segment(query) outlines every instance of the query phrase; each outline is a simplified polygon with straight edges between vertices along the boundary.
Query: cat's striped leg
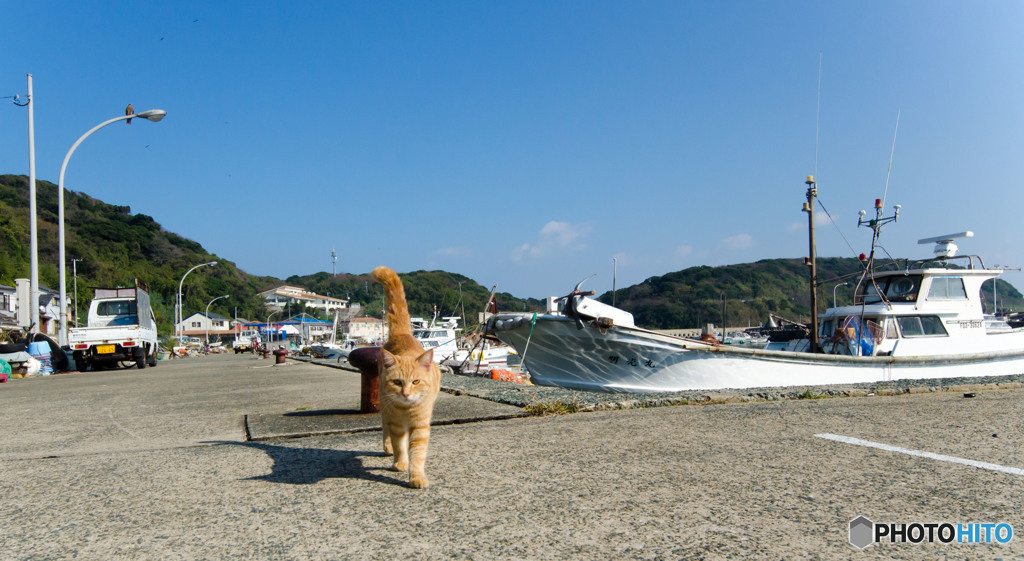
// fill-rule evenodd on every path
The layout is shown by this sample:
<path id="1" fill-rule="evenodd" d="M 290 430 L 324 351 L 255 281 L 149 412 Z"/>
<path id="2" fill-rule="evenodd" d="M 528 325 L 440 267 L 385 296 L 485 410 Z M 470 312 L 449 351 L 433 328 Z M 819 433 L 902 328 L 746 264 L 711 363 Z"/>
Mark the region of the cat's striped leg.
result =
<path id="1" fill-rule="evenodd" d="M 410 486 L 414 488 L 423 488 L 427 487 L 429 483 L 424 471 L 430 434 L 430 424 L 419 427 L 414 427 L 411 431 L 411 435 L 409 444 L 410 464 Z"/>

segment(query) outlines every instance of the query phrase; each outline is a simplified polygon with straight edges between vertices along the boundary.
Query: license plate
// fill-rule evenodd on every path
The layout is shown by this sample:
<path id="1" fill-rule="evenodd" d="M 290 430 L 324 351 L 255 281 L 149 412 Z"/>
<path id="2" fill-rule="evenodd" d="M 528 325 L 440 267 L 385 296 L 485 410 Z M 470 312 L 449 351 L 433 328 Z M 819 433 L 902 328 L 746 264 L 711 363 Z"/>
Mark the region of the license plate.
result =
<path id="1" fill-rule="evenodd" d="M 116 346 L 114 345 L 97 345 L 96 350 L 97 354 L 111 354 L 115 352 Z"/>

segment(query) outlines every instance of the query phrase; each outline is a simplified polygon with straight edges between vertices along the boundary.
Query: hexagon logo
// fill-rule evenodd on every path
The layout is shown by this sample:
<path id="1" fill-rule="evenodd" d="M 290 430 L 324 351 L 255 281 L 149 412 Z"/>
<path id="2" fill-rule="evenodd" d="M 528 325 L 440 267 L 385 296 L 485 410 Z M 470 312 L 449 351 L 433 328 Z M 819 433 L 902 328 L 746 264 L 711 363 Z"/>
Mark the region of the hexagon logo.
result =
<path id="1" fill-rule="evenodd" d="M 864 516 L 859 516 L 849 522 L 849 542 L 855 547 L 859 549 L 864 549 L 874 543 L 873 530 L 873 522 Z"/>

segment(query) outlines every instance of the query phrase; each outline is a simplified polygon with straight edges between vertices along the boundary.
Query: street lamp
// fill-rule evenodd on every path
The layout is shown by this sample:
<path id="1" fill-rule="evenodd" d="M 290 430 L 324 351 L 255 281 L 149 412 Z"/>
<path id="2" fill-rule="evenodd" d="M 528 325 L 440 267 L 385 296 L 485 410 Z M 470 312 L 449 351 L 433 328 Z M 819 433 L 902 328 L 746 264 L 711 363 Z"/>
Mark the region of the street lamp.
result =
<path id="1" fill-rule="evenodd" d="M 209 302 L 206 308 L 206 323 L 205 321 L 206 329 L 206 336 L 205 334 L 206 345 L 209 346 L 209 325 L 210 321 L 209 314 L 209 309 L 213 302 L 217 300 L 230 297 L 229 295 L 226 295 L 215 298 Z"/>
<path id="2" fill-rule="evenodd" d="M 60 296 L 60 345 L 67 345 L 67 326 L 65 246 L 64 191 L 64 176 L 69 159 L 80 144 L 88 137 L 99 129 L 115 122 L 132 118 L 140 118 L 155 122 L 159 122 L 166 114 L 165 110 L 154 109 L 135 114 L 120 116 L 102 123 L 89 130 L 74 143 L 67 153 L 62 163 L 59 175 L 58 186 L 58 206 L 59 268 Z"/>
<path id="3" fill-rule="evenodd" d="M 266 330 L 267 328 L 267 341 L 268 343 L 272 340 L 270 322 L 270 318 L 274 315 L 281 312 L 282 310 L 272 312 L 268 317 Z"/>
<path id="4" fill-rule="evenodd" d="M 849 284 L 848 282 L 844 282 L 835 285 L 833 290 L 834 296 L 834 308 L 837 307 L 836 290 L 839 286 L 848 286 Z"/>
<path id="5" fill-rule="evenodd" d="M 177 295 L 176 308 L 176 337 L 178 337 L 180 342 L 180 337 L 183 332 L 183 326 L 179 325 L 183 322 L 182 287 L 183 283 L 188 274 L 199 267 L 206 266 L 217 266 L 217 261 L 212 261 L 194 266 L 185 273 L 180 281 Z"/>

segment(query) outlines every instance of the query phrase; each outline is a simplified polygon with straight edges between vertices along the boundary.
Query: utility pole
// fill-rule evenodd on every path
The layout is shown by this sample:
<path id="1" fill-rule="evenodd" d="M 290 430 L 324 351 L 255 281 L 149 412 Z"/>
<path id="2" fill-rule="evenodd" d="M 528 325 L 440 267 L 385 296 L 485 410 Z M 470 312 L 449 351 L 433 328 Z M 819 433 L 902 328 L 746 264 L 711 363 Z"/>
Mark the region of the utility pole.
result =
<path id="1" fill-rule="evenodd" d="M 78 293 L 77 290 L 77 262 L 84 260 L 79 258 L 72 258 L 73 270 L 73 277 L 74 289 L 73 287 L 74 294 L 73 298 L 74 302 L 74 322 L 76 327 L 79 327 L 79 322 L 77 306 Z"/>
<path id="2" fill-rule="evenodd" d="M 39 284 L 38 242 L 37 193 L 35 165 L 34 116 L 33 89 L 33 74 L 27 74 L 27 100 L 26 104 L 28 113 L 29 172 L 30 240 L 30 275 L 31 329 L 40 332 L 39 301 L 40 292 Z M 65 318 L 61 318 L 62 323 Z"/>
<path id="3" fill-rule="evenodd" d="M 803 211 L 808 212 L 809 236 L 809 257 L 805 262 L 809 267 L 811 323 L 810 342 L 810 352 L 815 353 L 819 352 L 817 306 L 817 299 L 816 295 L 817 285 L 816 262 L 814 211 L 814 203 L 817 193 L 816 183 L 813 177 L 809 175 L 804 183 L 808 186 L 806 194 L 808 200 L 803 206 Z"/>

